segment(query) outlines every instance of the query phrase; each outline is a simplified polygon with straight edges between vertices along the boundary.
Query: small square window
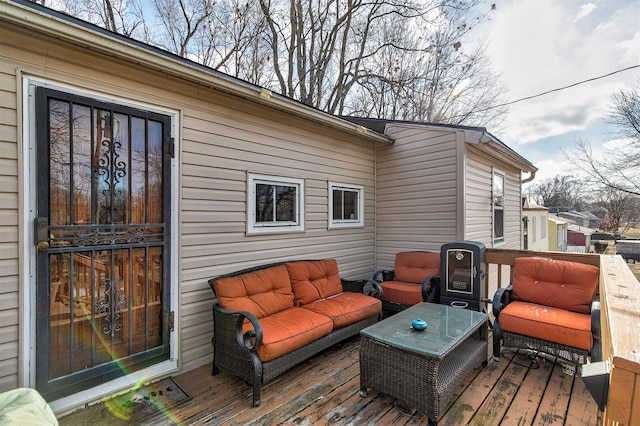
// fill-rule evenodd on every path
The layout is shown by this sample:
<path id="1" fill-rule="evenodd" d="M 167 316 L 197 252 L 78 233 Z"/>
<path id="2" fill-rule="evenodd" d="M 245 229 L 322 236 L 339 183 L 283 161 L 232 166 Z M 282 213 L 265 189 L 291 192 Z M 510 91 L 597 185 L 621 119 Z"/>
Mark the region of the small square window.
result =
<path id="1" fill-rule="evenodd" d="M 329 182 L 329 210 L 330 214 L 329 223 L 329 228 L 359 227 L 364 226 L 363 214 L 364 210 L 364 198 L 363 196 L 364 190 L 362 186 L 352 185 L 339 183 Z"/>
<path id="2" fill-rule="evenodd" d="M 256 233 L 292 232 L 304 230 L 304 181 L 300 179 L 261 175 L 249 174 L 248 179 L 247 200 L 249 216 L 247 222 L 247 233 L 251 234 Z"/>

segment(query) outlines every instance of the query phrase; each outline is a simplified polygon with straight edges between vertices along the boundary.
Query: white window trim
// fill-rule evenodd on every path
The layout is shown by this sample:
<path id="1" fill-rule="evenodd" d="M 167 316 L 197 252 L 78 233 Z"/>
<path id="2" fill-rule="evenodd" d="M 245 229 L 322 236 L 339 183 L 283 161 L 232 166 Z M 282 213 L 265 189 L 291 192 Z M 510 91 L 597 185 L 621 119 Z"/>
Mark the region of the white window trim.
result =
<path id="1" fill-rule="evenodd" d="M 349 228 L 364 227 L 364 187 L 360 185 L 347 184 L 329 181 L 328 184 L 329 199 L 328 206 L 328 229 L 345 228 Z M 358 195 L 358 219 L 352 219 L 333 220 L 333 189 L 343 189 L 355 191 Z"/>
<path id="2" fill-rule="evenodd" d="M 304 179 L 258 174 L 249 172 L 247 178 L 247 234 L 251 235 L 256 234 L 282 233 L 285 232 L 303 232 L 305 219 L 304 212 L 305 197 L 304 186 Z M 297 201 L 296 222 L 289 224 L 279 224 L 275 223 L 257 224 L 256 221 L 255 189 L 257 183 L 263 183 L 276 185 L 281 184 L 297 186 Z"/>
<path id="3" fill-rule="evenodd" d="M 506 243 L 506 211 L 505 207 L 506 201 L 506 175 L 503 171 L 493 168 L 491 176 L 491 194 L 492 216 L 491 220 L 492 224 L 491 235 L 494 246 L 502 245 Z M 494 201 L 494 179 L 495 175 L 501 175 L 503 182 L 503 186 L 502 205 L 498 208 L 503 211 L 503 216 L 502 225 L 503 227 L 502 238 L 496 240 L 495 233 L 495 213 L 496 207 Z"/>

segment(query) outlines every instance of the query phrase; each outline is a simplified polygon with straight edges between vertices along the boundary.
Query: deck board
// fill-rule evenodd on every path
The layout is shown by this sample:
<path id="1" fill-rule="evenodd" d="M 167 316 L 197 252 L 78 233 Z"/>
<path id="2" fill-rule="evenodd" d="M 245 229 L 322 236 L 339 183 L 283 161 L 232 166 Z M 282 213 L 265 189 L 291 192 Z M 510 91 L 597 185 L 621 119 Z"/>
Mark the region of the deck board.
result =
<path id="1" fill-rule="evenodd" d="M 186 401 L 168 409 L 166 413 L 146 420 L 148 425 L 326 425 L 368 425 L 372 424 L 402 426 L 427 424 L 427 417 L 389 396 L 370 389 L 366 398 L 359 396 L 359 339 L 355 337 L 304 362 L 264 385 L 262 389 L 262 405 L 252 408 L 252 388 L 243 381 L 224 372 L 212 377 L 210 364 L 174 377 L 175 382 L 191 397 Z M 479 367 L 470 373 L 457 390 L 439 422 L 443 425 L 478 424 L 486 425 L 537 424 L 593 425 L 598 423 L 597 406 L 585 389 L 580 378 L 567 374 L 562 363 L 543 358 L 538 363 L 538 368 L 524 355 L 509 356 L 505 353 L 500 362 L 490 360 L 486 366 Z M 65 426 L 65 418 L 60 418 L 60 425 Z"/>
<path id="2" fill-rule="evenodd" d="M 555 363 L 539 360 L 535 363 L 530 359 L 522 355 L 515 356 L 511 355 L 503 355 L 503 357 L 508 356 L 513 356 L 513 361 L 528 366 L 527 373 L 522 383 L 510 405 L 509 409 L 503 418 L 503 422 L 517 424 L 532 424 L 545 391 L 546 385 Z"/>
<path id="3" fill-rule="evenodd" d="M 562 364 L 556 362 L 553 368 L 537 413 L 533 423 L 535 425 L 564 425 L 564 423 L 573 385 L 574 376 L 566 375 Z"/>

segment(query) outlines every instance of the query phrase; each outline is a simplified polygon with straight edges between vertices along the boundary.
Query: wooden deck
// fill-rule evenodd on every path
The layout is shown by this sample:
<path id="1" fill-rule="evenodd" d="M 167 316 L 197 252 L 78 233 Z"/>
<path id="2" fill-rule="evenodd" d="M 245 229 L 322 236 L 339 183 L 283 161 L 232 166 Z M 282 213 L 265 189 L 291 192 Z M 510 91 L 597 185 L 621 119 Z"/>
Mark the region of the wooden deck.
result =
<path id="1" fill-rule="evenodd" d="M 390 397 L 370 389 L 367 399 L 359 396 L 359 339 L 355 337 L 303 363 L 266 384 L 262 391 L 262 404 L 257 408 L 251 406 L 251 388 L 242 380 L 224 373 L 211 377 L 209 365 L 181 374 L 173 379 L 191 396 L 187 401 L 167 409 L 165 414 L 148 420 L 145 424 L 162 425 L 228 425 L 324 425 L 328 424 L 351 425 L 415 425 L 428 423 L 426 416 L 402 405 Z M 488 366 L 475 369 L 459 388 L 438 424 L 447 425 L 530 425 L 596 425 L 598 421 L 597 406 L 585 389 L 581 379 L 559 361 L 539 356 L 536 363 L 527 355 L 505 352 L 500 362 L 489 361 Z"/>

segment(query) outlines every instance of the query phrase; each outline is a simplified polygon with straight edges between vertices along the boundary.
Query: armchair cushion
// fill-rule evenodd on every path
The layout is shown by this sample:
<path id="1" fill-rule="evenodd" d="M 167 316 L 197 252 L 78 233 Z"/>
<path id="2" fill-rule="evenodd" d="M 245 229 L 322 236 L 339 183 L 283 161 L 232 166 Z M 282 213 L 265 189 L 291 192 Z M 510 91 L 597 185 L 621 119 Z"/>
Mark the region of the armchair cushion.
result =
<path id="1" fill-rule="evenodd" d="M 324 260 L 289 262 L 285 264 L 289 274 L 294 295 L 294 305 L 299 307 L 315 301 L 321 299 L 341 293 L 343 290 L 338 269 L 337 261 L 334 259 L 328 259 Z"/>
<path id="2" fill-rule="evenodd" d="M 214 286 L 218 301 L 223 308 L 233 311 L 248 311 L 259 319 L 293 307 L 294 298 L 287 268 L 283 264 L 272 268 L 262 269 L 244 274 L 216 280 Z"/>
<path id="3" fill-rule="evenodd" d="M 265 362 L 279 357 L 302 347 L 332 332 L 333 328 L 332 321 L 327 317 L 303 308 L 292 308 L 260 319 L 260 324 L 263 332 L 262 345 L 258 347 L 257 353 L 261 361 Z M 253 329 L 250 321 L 244 321 L 243 332 Z"/>
<path id="4" fill-rule="evenodd" d="M 334 328 L 339 328 L 360 321 L 378 314 L 382 308 L 380 300 L 368 296 L 360 293 L 345 292 L 333 296 L 304 305 L 304 309 L 318 313 L 331 318 Z"/>
<path id="5" fill-rule="evenodd" d="M 504 332 L 509 332 L 529 336 L 543 340 L 587 350 L 592 348 L 591 316 L 561 309 L 524 302 L 515 301 L 510 303 L 500 312 L 499 321 L 500 329 Z"/>
<path id="6" fill-rule="evenodd" d="M 595 266 L 572 262 L 532 257 L 523 257 L 515 260 L 513 279 L 513 299 L 533 303 L 549 307 L 553 307 L 586 314 L 590 313 L 591 305 L 596 293 L 599 276 L 599 269 Z"/>
<path id="7" fill-rule="evenodd" d="M 385 281 L 379 284 L 383 287 L 383 300 L 392 301 L 401 305 L 413 306 L 414 305 L 423 302 L 422 292 L 422 288 L 421 284 L 410 283 L 398 281 Z"/>
<path id="8" fill-rule="evenodd" d="M 414 251 L 412 252 L 400 252 L 396 254 L 394 270 L 394 280 L 420 284 L 429 276 L 438 276 L 440 268 L 440 255 L 437 253 Z M 423 302 L 421 299 L 416 303 Z"/>

